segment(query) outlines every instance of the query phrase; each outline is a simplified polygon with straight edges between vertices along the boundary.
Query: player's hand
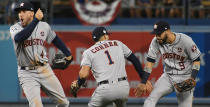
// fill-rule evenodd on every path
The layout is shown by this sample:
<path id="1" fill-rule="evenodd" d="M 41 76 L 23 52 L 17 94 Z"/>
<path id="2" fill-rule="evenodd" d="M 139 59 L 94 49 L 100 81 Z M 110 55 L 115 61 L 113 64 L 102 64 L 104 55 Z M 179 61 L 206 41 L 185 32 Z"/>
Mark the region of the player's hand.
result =
<path id="1" fill-rule="evenodd" d="M 139 97 L 144 94 L 146 94 L 146 84 L 140 83 L 134 91 L 135 95 L 135 96 Z"/>
<path id="2" fill-rule="evenodd" d="M 43 16 L 43 13 L 41 9 L 39 8 L 36 13 L 35 16 L 38 20 L 42 20 Z"/>
<path id="3" fill-rule="evenodd" d="M 148 82 L 146 84 L 140 83 L 134 91 L 135 95 L 135 96 L 139 97 L 143 95 L 147 95 L 146 94 L 151 92 L 153 88 L 153 87 L 150 81 L 146 81 Z"/>
<path id="4" fill-rule="evenodd" d="M 74 80 L 71 85 L 73 87 L 78 87 L 78 80 Z"/>
<path id="5" fill-rule="evenodd" d="M 67 62 L 66 63 L 66 67 L 68 67 L 71 63 L 73 60 L 73 56 L 71 55 L 72 56 L 65 57 L 65 59 Z"/>
<path id="6" fill-rule="evenodd" d="M 146 86 L 148 95 L 149 94 L 149 92 L 150 94 L 153 89 L 152 83 L 149 81 L 147 81 Z"/>
<path id="7" fill-rule="evenodd" d="M 72 58 L 72 55 L 64 58 L 69 61 L 72 60 L 73 56 Z"/>
<path id="8" fill-rule="evenodd" d="M 77 93 L 80 88 L 80 86 L 78 84 L 78 80 L 76 80 L 72 82 L 70 88 L 70 93 L 75 97 L 77 97 Z"/>

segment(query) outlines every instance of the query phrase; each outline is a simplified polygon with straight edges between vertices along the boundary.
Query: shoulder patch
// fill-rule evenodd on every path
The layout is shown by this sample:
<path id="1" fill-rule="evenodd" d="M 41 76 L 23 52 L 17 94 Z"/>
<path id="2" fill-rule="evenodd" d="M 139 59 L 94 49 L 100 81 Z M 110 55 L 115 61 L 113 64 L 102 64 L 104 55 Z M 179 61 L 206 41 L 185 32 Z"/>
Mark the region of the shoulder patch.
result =
<path id="1" fill-rule="evenodd" d="M 182 52 L 182 48 L 178 47 L 177 50 L 177 51 L 181 53 Z"/>
<path id="2" fill-rule="evenodd" d="M 194 52 L 197 51 L 197 48 L 194 44 L 191 49 L 193 53 Z"/>

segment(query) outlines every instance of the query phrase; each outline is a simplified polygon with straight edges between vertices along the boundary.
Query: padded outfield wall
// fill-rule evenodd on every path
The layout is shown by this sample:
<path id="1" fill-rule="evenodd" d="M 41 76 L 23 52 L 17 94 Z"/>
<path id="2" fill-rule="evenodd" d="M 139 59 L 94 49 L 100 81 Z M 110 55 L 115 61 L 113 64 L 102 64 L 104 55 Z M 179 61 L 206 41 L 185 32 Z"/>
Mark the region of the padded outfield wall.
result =
<path id="1" fill-rule="evenodd" d="M 92 26 L 53 26 L 53 28 L 59 36 L 71 50 L 74 57 L 74 60 L 71 66 L 67 69 L 63 71 L 57 70 L 54 71 L 61 83 L 63 87 L 66 94 L 71 102 L 78 103 L 87 103 L 91 95 L 96 87 L 96 84 L 92 75 L 88 77 L 87 84 L 87 88 L 83 88 L 79 91 L 78 95 L 78 99 L 74 99 L 69 93 L 70 83 L 77 78 L 78 72 L 80 68 L 79 64 L 80 64 L 82 53 L 83 51 L 95 43 L 91 39 L 91 32 L 94 27 Z M 0 80 L 0 102 L 25 102 L 26 99 L 19 85 L 17 75 L 17 71 L 16 58 L 14 52 L 13 45 L 9 33 L 9 26 L 0 26 L 0 73 L 1 71 Z M 194 103 L 209 104 L 210 96 L 210 71 L 209 73 L 210 65 L 210 46 L 210 35 L 209 26 L 172 26 L 172 31 L 178 32 L 182 32 L 191 36 L 202 52 L 201 57 L 201 69 L 196 79 L 197 83 L 194 96 L 196 97 Z M 106 28 L 111 32 L 110 39 L 114 39 L 119 40 L 126 44 L 135 54 L 139 59 L 143 67 L 145 63 L 145 57 L 147 53 L 149 45 L 154 35 L 149 34 L 153 26 L 111 26 Z M 134 95 L 133 90 L 139 82 L 139 78 L 134 68 L 130 62 L 126 62 L 126 68 L 128 76 L 128 80 L 130 84 L 131 88 L 128 103 L 142 103 L 147 96 L 148 95 L 137 98 Z M 162 72 L 163 67 L 161 58 L 157 62 L 149 79 L 154 83 L 158 79 Z M 174 92 L 160 100 L 160 103 L 176 103 L 176 96 Z M 58 50 L 52 45 L 46 45 L 50 64 L 54 55 Z M 44 97 L 44 101 L 49 102 L 48 98 L 43 92 L 42 95 Z"/>

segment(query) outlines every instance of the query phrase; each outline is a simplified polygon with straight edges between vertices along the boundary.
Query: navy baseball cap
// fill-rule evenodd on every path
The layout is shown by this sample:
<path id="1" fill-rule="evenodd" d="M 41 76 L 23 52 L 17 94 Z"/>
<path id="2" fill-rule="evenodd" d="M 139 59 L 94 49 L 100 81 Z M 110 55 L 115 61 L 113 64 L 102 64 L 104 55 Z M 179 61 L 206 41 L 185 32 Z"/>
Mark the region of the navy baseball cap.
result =
<path id="1" fill-rule="evenodd" d="M 159 21 L 155 23 L 154 26 L 153 31 L 150 33 L 154 34 L 159 35 L 165 31 L 171 28 L 170 27 L 170 26 L 167 22 L 163 21 Z"/>
<path id="2" fill-rule="evenodd" d="M 16 6 L 14 10 L 18 12 L 20 10 L 25 10 L 34 11 L 34 7 L 31 3 L 26 1 L 21 1 L 23 2 L 19 2 Z"/>
<path id="3" fill-rule="evenodd" d="M 92 38 L 94 41 L 98 41 L 100 38 L 102 36 L 106 34 L 107 35 L 111 34 L 109 33 L 108 32 L 105 27 L 97 27 L 93 30 L 92 34 Z"/>

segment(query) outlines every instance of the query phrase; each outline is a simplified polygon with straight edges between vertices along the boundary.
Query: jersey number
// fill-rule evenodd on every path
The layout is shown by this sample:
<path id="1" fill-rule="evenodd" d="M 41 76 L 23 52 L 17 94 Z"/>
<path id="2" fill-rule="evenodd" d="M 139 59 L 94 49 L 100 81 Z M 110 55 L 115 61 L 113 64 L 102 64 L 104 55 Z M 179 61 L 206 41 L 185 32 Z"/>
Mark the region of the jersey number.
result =
<path id="1" fill-rule="evenodd" d="M 114 64 L 114 62 L 113 62 L 111 57 L 108 51 L 103 52 L 106 54 L 109 61 L 110 66 L 112 64 Z"/>
<path id="2" fill-rule="evenodd" d="M 185 69 L 185 67 L 184 62 L 179 62 L 179 63 L 181 70 Z"/>

